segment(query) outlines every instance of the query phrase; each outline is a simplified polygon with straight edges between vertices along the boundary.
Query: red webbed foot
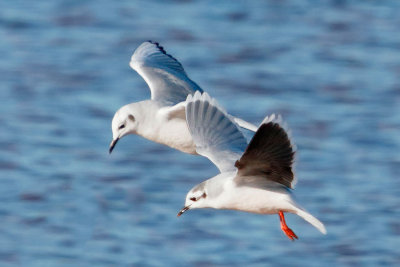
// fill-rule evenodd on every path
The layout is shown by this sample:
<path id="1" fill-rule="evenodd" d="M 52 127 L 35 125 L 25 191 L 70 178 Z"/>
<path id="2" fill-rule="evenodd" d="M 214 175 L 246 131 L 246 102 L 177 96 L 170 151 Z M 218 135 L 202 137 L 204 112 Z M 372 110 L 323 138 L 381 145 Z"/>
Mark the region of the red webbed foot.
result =
<path id="1" fill-rule="evenodd" d="M 287 226 L 285 221 L 284 214 L 282 211 L 279 211 L 279 215 L 281 224 L 281 228 L 282 230 L 288 237 L 290 239 L 293 241 L 296 239 L 298 239 L 297 235 Z"/>

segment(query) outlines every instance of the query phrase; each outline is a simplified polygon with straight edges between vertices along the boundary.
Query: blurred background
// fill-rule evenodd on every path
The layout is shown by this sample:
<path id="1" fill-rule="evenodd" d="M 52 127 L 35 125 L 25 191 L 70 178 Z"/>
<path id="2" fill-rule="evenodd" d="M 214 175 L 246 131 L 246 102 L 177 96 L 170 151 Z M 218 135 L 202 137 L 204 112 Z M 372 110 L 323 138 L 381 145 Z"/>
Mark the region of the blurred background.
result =
<path id="1" fill-rule="evenodd" d="M 271 1 L 65 1 L 15 1 L 0 2 L 0 125 L 0 266 L 329 266 L 400 266 L 400 132 L 400 1 L 297 1 L 293 0 Z M 143 79 L 127 65 L 133 52 L 145 40 L 157 41 L 182 63 L 190 77 L 214 97 L 232 114 L 257 124 L 268 114 L 280 112 L 289 125 L 298 148 L 296 168 L 298 183 L 294 192 L 299 203 L 326 224 L 328 235 L 324 236 L 298 216 L 288 215 L 287 222 L 300 239 L 291 243 L 280 229 L 278 216 L 264 216 L 232 211 L 194 210 L 177 219 L 176 214 L 183 205 L 186 193 L 194 185 L 217 174 L 217 169 L 204 158 L 187 155 L 136 136 L 129 136 L 120 141 L 111 156 L 107 153 L 111 136 L 111 120 L 116 110 L 123 105 L 149 98 L 150 93 Z"/>

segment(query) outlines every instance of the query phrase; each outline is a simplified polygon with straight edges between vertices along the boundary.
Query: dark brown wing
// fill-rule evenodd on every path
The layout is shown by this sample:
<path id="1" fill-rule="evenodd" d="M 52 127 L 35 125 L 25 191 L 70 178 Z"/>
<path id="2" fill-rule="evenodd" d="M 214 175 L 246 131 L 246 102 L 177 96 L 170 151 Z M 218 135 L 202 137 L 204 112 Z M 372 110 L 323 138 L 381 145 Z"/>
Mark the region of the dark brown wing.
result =
<path id="1" fill-rule="evenodd" d="M 238 175 L 243 176 L 261 176 L 291 188 L 294 177 L 292 170 L 292 165 L 294 158 L 294 152 L 288 136 L 284 129 L 277 122 L 269 122 L 260 126 L 259 128 L 250 142 L 241 158 L 234 164 L 238 169 Z"/>

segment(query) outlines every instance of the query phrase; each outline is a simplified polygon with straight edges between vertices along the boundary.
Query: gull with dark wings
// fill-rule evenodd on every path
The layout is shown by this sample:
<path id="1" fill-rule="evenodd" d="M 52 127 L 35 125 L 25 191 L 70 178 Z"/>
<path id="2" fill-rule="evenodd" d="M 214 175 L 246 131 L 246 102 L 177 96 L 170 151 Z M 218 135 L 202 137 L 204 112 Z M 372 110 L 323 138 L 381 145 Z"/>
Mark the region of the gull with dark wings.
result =
<path id="1" fill-rule="evenodd" d="M 291 240 L 299 238 L 286 224 L 284 214 L 288 212 L 298 215 L 318 229 L 321 233 L 326 234 L 326 229 L 320 221 L 302 208 L 293 199 L 290 189 L 293 189 L 295 182 L 292 166 L 294 159 L 294 151 L 293 146 L 283 126 L 280 116 L 272 115 L 264 119 L 248 145 L 247 142 L 234 120 L 212 99 L 205 93 L 196 92 L 193 97 L 188 95 L 186 107 L 186 117 L 190 132 L 195 144 L 196 152 L 210 159 L 220 171 L 221 173 L 193 187 L 187 194 L 184 208 L 179 212 L 178 217 L 190 209 L 203 208 L 226 209 L 237 210 L 261 214 L 279 214 L 281 229 Z"/>

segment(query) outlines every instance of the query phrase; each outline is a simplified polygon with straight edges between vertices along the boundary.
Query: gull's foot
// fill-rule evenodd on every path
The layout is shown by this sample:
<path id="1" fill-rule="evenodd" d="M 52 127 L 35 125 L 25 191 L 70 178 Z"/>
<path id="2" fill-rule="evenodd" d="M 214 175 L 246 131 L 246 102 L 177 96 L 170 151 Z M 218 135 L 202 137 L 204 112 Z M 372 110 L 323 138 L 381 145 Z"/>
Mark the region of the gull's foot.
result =
<path id="1" fill-rule="evenodd" d="M 293 241 L 296 239 L 298 239 L 297 235 L 287 226 L 285 221 L 284 214 L 282 211 L 279 211 L 279 215 L 281 224 L 281 228 L 282 230 L 288 237 L 290 239 Z"/>
<path id="2" fill-rule="evenodd" d="M 290 239 L 293 241 L 296 239 L 298 239 L 297 235 L 288 227 L 287 228 L 287 225 L 285 229 L 281 224 L 281 228 L 282 230 L 288 237 Z"/>

